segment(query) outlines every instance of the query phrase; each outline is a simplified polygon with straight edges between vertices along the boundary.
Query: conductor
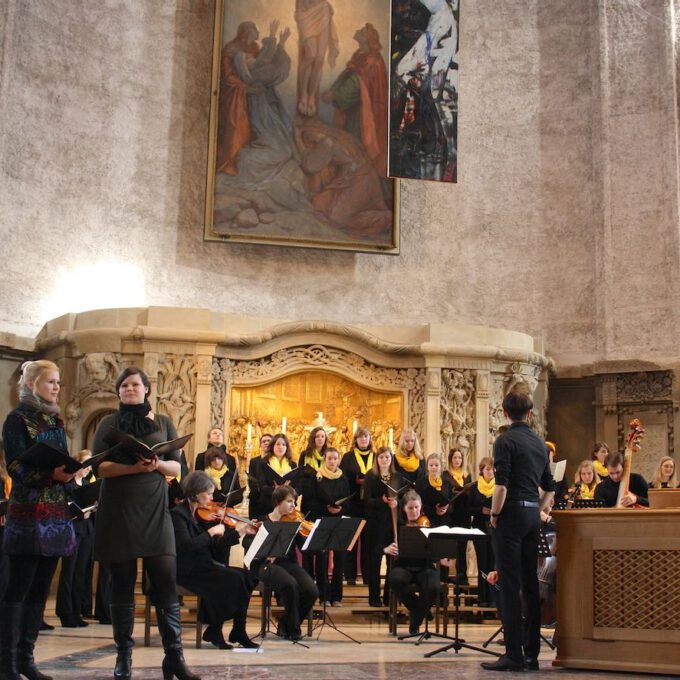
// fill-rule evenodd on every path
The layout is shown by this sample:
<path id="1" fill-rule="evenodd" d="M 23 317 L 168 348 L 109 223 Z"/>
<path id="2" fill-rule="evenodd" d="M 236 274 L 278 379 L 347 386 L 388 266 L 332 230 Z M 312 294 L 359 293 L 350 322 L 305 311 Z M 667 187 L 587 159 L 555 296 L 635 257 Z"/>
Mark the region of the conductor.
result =
<path id="1" fill-rule="evenodd" d="M 533 401 L 525 385 L 518 385 L 507 393 L 502 404 L 504 413 L 512 422 L 508 430 L 497 439 L 494 445 L 494 459 L 496 471 L 496 484 L 492 500 L 490 525 L 495 528 L 494 547 L 499 578 L 501 605 L 506 651 L 497 661 L 481 663 L 486 670 L 507 671 L 539 670 L 538 657 L 540 642 L 540 607 L 537 569 L 540 514 L 552 498 L 554 485 L 550 469 L 546 446 L 543 440 L 531 430 L 527 421 L 533 407 Z M 520 590 L 526 600 L 526 622 L 523 630 Z M 545 491 L 543 497 L 539 502 L 539 486 Z"/>

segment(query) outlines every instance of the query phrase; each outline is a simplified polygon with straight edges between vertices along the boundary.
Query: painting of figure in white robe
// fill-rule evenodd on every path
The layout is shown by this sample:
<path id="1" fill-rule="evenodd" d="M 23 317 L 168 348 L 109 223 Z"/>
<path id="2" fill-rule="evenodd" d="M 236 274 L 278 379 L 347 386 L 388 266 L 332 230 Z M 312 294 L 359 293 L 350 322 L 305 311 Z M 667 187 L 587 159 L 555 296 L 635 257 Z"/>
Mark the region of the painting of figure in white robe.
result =
<path id="1" fill-rule="evenodd" d="M 389 0 L 231 0 L 217 3 L 211 124 L 213 129 L 209 161 L 205 237 L 211 239 L 398 253 L 398 225 L 395 182 L 387 177 L 387 158 L 389 105 L 388 88 Z"/>

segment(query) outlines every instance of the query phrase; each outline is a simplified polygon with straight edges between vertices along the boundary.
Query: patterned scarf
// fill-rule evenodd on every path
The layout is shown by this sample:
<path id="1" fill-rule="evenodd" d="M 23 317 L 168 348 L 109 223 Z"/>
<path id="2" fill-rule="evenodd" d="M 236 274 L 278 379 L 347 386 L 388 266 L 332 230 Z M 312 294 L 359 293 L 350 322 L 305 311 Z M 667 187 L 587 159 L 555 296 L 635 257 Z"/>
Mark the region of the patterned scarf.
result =
<path id="1" fill-rule="evenodd" d="M 58 415 L 60 412 L 59 404 L 48 402 L 38 395 L 36 395 L 26 386 L 22 386 L 20 392 L 20 403 L 40 413 L 51 415 Z"/>

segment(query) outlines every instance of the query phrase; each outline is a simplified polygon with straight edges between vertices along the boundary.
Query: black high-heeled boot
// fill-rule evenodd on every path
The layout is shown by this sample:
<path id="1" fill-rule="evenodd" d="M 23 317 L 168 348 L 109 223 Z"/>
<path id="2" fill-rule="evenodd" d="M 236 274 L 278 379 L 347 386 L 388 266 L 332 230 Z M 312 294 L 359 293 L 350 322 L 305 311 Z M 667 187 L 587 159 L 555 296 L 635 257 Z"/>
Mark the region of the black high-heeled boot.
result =
<path id="1" fill-rule="evenodd" d="M 16 667 L 16 659 L 17 647 L 21 616 L 23 607 L 20 603 L 5 603 L 0 605 L 0 680 L 21 680 Z"/>
<path id="2" fill-rule="evenodd" d="M 43 618 L 44 604 L 24 603 L 21 621 L 19 639 L 18 639 L 16 660 L 18 673 L 24 676 L 29 680 L 53 680 L 52 677 L 43 673 L 36 667 L 33 654 L 35 645 Z"/>
<path id="3" fill-rule="evenodd" d="M 163 680 L 172 680 L 174 676 L 180 680 L 202 680 L 199 676 L 192 673 L 187 667 L 183 655 L 183 650 L 181 638 L 180 611 L 179 603 L 164 608 L 156 607 L 158 626 L 165 654 L 162 664 Z"/>
<path id="4" fill-rule="evenodd" d="M 245 622 L 245 616 L 239 615 L 233 618 L 233 626 L 228 638 L 230 643 L 239 643 L 243 648 L 254 649 L 259 648 L 259 645 L 250 639 L 247 634 Z"/>
<path id="5" fill-rule="evenodd" d="M 134 626 L 134 605 L 110 605 L 110 612 L 113 629 L 113 636 L 116 647 L 117 655 L 114 670 L 114 680 L 130 680 L 132 676 L 132 651 L 134 644 L 133 632 Z"/>

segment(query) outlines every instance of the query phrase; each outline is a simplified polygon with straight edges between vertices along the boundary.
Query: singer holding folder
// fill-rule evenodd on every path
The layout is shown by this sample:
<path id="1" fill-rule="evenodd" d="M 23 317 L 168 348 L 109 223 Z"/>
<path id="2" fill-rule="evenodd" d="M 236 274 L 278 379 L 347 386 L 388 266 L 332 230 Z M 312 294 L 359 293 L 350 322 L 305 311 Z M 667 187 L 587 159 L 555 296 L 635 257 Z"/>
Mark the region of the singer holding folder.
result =
<path id="1" fill-rule="evenodd" d="M 180 474 L 180 453 L 178 449 L 160 456 L 142 457 L 123 446 L 98 466 L 97 475 L 103 479 L 95 536 L 95 559 L 109 566 L 111 574 L 111 616 L 117 653 L 114 675 L 115 680 L 130 679 L 135 606 L 134 591 L 137 574 L 137 559 L 141 557 L 151 585 L 150 595 L 155 607 L 165 655 L 162 665 L 164 680 L 170 680 L 174 675 L 181 680 L 194 680 L 198 678 L 185 665 L 181 638 L 180 611 L 176 590 L 175 539 L 168 504 L 168 485 L 165 478 Z M 119 412 L 103 417 L 94 435 L 93 449 L 94 455 L 108 448 L 108 440 L 116 430 L 127 434 L 149 446 L 177 438 L 175 426 L 167 416 L 153 413 L 148 397 L 152 385 L 145 373 L 136 367 L 128 367 L 122 371 L 115 384 L 120 401 Z"/>
<path id="2" fill-rule="evenodd" d="M 19 680 L 19 672 L 31 680 L 49 678 L 36 669 L 33 654 L 51 582 L 59 557 L 74 554 L 76 542 L 64 485 L 74 477 L 65 472 L 63 466 L 52 469 L 25 465 L 18 458 L 34 444 L 46 441 L 67 452 L 66 436 L 57 401 L 60 388 L 59 367 L 49 360 L 24 362 L 19 383 L 19 406 L 7 416 L 2 432 L 8 470 L 13 481 L 4 534 L 4 550 L 8 557 L 9 571 L 7 588 L 0 606 L 0 680 Z"/>
<path id="3" fill-rule="evenodd" d="M 279 620 L 277 634 L 282 638 L 297 641 L 302 639 L 301 621 L 305 619 L 317 598 L 319 593 L 314 581 L 298 563 L 296 553 L 297 539 L 290 544 L 287 554 L 282 557 L 252 560 L 250 568 L 264 585 L 272 589 L 284 607 L 284 612 Z M 296 492 L 290 485 L 283 485 L 276 488 L 271 496 L 275 508 L 267 515 L 259 518 L 263 521 L 280 522 L 295 511 Z M 244 539 L 244 548 L 249 547 Z"/>
<path id="4" fill-rule="evenodd" d="M 265 512 L 271 511 L 275 504 L 272 499 L 274 490 L 279 486 L 283 485 L 297 487 L 297 466 L 292 457 L 292 450 L 286 434 L 280 433 L 273 436 L 266 452 L 262 457 L 257 473 L 257 479 L 260 491 L 259 502 Z"/>

